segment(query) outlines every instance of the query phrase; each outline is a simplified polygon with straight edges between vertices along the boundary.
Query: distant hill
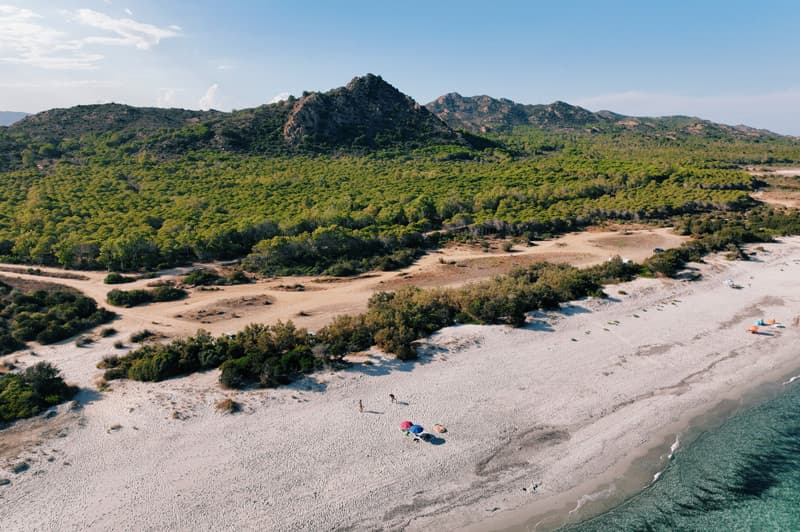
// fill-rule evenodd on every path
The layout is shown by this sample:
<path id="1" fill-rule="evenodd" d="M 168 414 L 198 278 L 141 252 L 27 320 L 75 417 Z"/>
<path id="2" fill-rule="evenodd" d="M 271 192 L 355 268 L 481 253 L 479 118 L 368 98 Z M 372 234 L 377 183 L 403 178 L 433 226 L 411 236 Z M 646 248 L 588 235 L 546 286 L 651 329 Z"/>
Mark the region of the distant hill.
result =
<path id="1" fill-rule="evenodd" d="M 354 78 L 345 86 L 322 92 L 305 92 L 301 97 L 232 112 L 136 107 L 120 104 L 83 105 L 62 109 L 53 109 L 28 116 L 7 127 L 0 127 L 0 170 L 69 156 L 88 148 L 119 148 L 127 154 L 143 151 L 162 158 L 176 157 L 195 149 L 269 155 L 290 155 L 296 153 L 364 152 L 381 149 L 406 150 L 435 145 L 454 145 L 453 157 L 472 157 L 459 148 L 481 149 L 499 146 L 498 139 L 481 135 L 494 132 L 505 133 L 518 126 L 529 126 L 549 131 L 634 131 L 657 137 L 689 135 L 711 138 L 756 138 L 778 135 L 744 126 L 727 126 L 692 117 L 638 118 L 605 111 L 595 112 L 559 101 L 546 105 L 527 105 L 487 96 L 466 97 L 450 92 L 423 107 L 376 74 Z"/>
<path id="2" fill-rule="evenodd" d="M 5 111 L 0 111 L 0 126 L 8 126 L 28 116 L 28 113 L 21 112 Z"/>
<path id="3" fill-rule="evenodd" d="M 52 109 L 25 118 L 7 129 L 7 133 L 16 136 L 21 135 L 32 141 L 57 143 L 65 139 L 78 139 L 87 135 L 114 134 L 113 144 L 138 141 L 142 147 L 164 154 L 172 154 L 200 148 L 257 153 L 268 153 L 385 148 L 402 145 L 413 146 L 441 143 L 466 144 L 468 136 L 457 133 L 425 108 L 375 74 L 355 78 L 345 86 L 325 92 L 307 92 L 300 98 L 291 97 L 285 101 L 232 112 L 132 107 L 119 104 L 85 105 L 64 109 Z"/>
<path id="4" fill-rule="evenodd" d="M 99 134 L 108 132 L 121 133 L 134 133 L 140 137 L 166 128 L 175 129 L 210 119 L 221 113 L 214 111 L 196 111 L 180 109 L 146 108 L 112 103 L 111 104 L 81 105 L 69 108 L 56 108 L 28 116 L 9 127 L 8 131 L 15 134 L 22 134 L 36 141 L 47 141 L 79 138 L 89 134 Z"/>
<path id="5" fill-rule="evenodd" d="M 505 98 L 497 99 L 486 95 L 466 97 L 456 93 L 448 93 L 427 104 L 426 108 L 454 129 L 462 129 L 476 133 L 503 132 L 518 126 L 526 125 L 553 131 L 576 129 L 621 129 L 645 132 L 679 133 L 709 136 L 727 135 L 737 138 L 749 138 L 765 136 L 780 136 L 769 131 L 742 126 L 729 126 L 694 117 L 680 116 L 658 117 L 632 117 L 608 111 L 595 112 L 559 101 L 546 105 L 531 105 L 521 104 Z"/>

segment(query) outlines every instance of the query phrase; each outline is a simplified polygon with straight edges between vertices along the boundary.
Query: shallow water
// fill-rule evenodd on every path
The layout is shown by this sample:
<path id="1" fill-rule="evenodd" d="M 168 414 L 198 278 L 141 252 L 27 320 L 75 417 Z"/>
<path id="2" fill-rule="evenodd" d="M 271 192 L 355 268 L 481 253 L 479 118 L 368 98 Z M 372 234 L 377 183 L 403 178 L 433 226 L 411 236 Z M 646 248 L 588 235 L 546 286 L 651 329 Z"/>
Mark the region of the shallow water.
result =
<path id="1" fill-rule="evenodd" d="M 783 391 L 773 398 L 739 412 L 720 425 L 700 434 L 688 444 L 677 449 L 667 467 L 657 475 L 657 480 L 645 490 L 604 514 L 579 524 L 567 526 L 561 530 L 582 531 L 630 530 L 635 531 L 700 530 L 800 530 L 800 379 L 784 383 Z"/>

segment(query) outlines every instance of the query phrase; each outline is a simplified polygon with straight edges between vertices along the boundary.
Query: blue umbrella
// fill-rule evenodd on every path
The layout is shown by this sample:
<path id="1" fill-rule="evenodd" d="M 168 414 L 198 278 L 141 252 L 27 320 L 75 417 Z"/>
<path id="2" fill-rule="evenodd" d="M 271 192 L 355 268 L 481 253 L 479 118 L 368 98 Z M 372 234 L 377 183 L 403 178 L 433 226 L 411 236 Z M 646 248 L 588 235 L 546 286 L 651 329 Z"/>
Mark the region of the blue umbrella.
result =
<path id="1" fill-rule="evenodd" d="M 422 426 L 415 424 L 408 429 L 411 433 L 418 434 L 422 433 L 425 430 Z"/>

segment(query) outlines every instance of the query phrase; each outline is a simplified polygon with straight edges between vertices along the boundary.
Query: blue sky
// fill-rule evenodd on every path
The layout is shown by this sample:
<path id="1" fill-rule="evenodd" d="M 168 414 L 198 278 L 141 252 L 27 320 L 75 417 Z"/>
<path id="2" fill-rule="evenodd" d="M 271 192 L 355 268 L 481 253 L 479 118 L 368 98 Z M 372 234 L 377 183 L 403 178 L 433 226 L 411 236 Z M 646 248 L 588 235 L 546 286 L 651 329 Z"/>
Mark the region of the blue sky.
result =
<path id="1" fill-rule="evenodd" d="M 522 103 L 548 103 L 559 99 L 595 110 L 604 109 L 635 115 L 690 114 L 728 123 L 742 123 L 800 136 L 800 5 L 789 0 L 555 1 L 346 1 L 331 2 L 171 0 L 0 0 L 0 110 L 40 111 L 47 108 L 110 101 L 142 105 L 229 109 L 256 106 L 283 94 L 334 88 L 365 72 L 376 73 L 423 104 L 448 91 L 506 97 Z"/>

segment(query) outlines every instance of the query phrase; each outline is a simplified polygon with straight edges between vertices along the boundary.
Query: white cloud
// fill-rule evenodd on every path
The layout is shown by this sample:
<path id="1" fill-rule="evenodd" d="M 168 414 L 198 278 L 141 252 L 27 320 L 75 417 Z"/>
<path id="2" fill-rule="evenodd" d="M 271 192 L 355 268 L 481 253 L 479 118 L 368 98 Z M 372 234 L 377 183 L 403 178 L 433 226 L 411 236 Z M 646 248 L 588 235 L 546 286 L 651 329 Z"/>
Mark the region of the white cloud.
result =
<path id="1" fill-rule="evenodd" d="M 48 69 L 75 70 L 85 70 L 94 68 L 96 62 L 104 57 L 100 54 L 83 51 L 83 43 L 77 39 L 70 39 L 65 33 L 40 24 L 41 16 L 30 10 L 8 5 L 0 5 L 0 62 L 26 64 Z"/>
<path id="2" fill-rule="evenodd" d="M 171 25 L 167 27 L 172 30 L 177 32 L 181 32 L 182 30 L 182 28 L 180 26 L 176 25 Z"/>
<path id="3" fill-rule="evenodd" d="M 158 44 L 163 39 L 180 36 L 179 31 L 171 28 L 160 28 L 154 25 L 139 22 L 126 18 L 117 19 L 90 9 L 80 9 L 71 16 L 71 20 L 94 28 L 116 33 L 116 37 L 85 37 L 82 42 L 97 44 L 130 45 L 143 50 L 147 50 Z"/>
<path id="4" fill-rule="evenodd" d="M 40 15 L 31 10 L 3 4 L 0 7 L 0 62 L 30 65 L 46 69 L 61 70 L 89 70 L 97 67 L 97 63 L 104 58 L 104 54 L 85 49 L 92 45 L 128 45 L 144 50 L 150 49 L 163 39 L 180 36 L 178 27 L 162 28 L 125 18 L 116 19 L 90 9 L 81 9 L 74 13 L 66 13 L 68 21 L 75 22 L 97 29 L 104 30 L 117 35 L 113 36 L 86 36 L 77 38 L 47 25 Z"/>
<path id="5" fill-rule="evenodd" d="M 170 88 L 159 88 L 156 103 L 156 107 L 176 107 L 176 96 L 180 89 Z"/>
<path id="6" fill-rule="evenodd" d="M 205 93 L 199 100 L 199 108 L 205 110 L 214 108 L 216 101 L 217 94 L 219 87 L 216 83 L 210 86 Z"/>
<path id="7" fill-rule="evenodd" d="M 277 103 L 286 100 L 290 97 L 290 93 L 288 92 L 281 92 L 273 97 L 269 102 L 271 104 Z"/>
<path id="8" fill-rule="evenodd" d="M 125 8 L 124 11 L 127 15 L 132 16 L 133 16 L 133 12 L 128 8 Z"/>

